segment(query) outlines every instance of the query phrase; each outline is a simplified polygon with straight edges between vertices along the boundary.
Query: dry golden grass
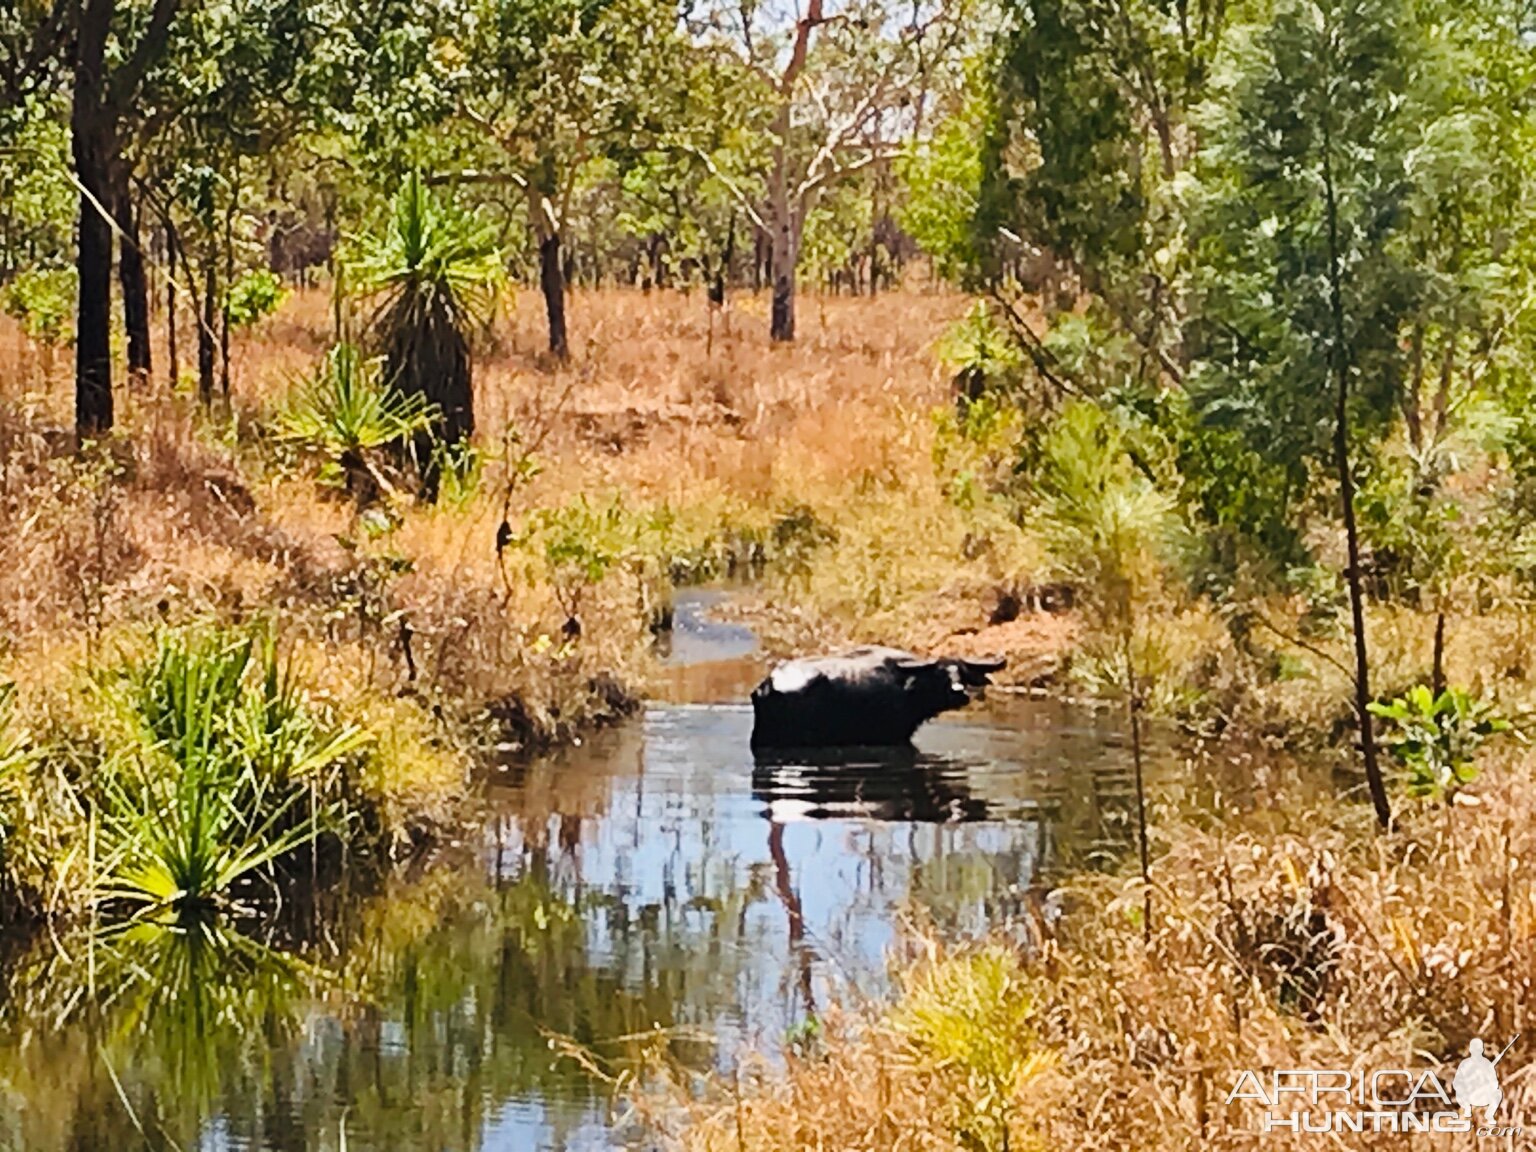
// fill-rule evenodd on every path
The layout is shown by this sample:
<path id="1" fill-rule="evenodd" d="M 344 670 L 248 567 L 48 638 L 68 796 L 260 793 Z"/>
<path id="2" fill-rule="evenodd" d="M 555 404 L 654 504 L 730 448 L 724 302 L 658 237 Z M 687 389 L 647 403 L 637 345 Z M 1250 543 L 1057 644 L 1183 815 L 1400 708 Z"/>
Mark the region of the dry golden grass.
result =
<path id="1" fill-rule="evenodd" d="M 1009 948 L 1018 976 L 998 987 L 976 977 L 976 946 L 949 947 L 921 937 L 892 959 L 902 978 L 895 1004 L 833 1013 L 820 1047 L 776 1067 L 750 1063 L 741 1081 L 646 1096 L 640 1108 L 668 1148 L 690 1152 L 1013 1148 L 1131 1149 L 1400 1148 L 1414 1138 L 1441 1148 L 1487 1147 L 1473 1132 L 1411 1138 L 1387 1132 L 1295 1136 L 1260 1132 L 1261 1105 L 1228 1098 L 1241 1072 L 1292 1069 L 1434 1069 L 1445 1087 L 1474 1036 L 1497 1050 L 1513 1039 L 1502 1073 L 1501 1123 L 1530 1126 L 1536 1101 L 1531 1008 L 1536 972 L 1536 785 L 1529 758 L 1511 746 L 1491 760 L 1470 804 L 1406 806 L 1394 834 L 1375 835 L 1368 806 L 1339 804 L 1334 779 L 1286 760 L 1222 745 L 1218 759 L 1199 751 L 1155 812 L 1152 932 L 1143 941 L 1139 883 L 1131 877 L 1079 876 L 1066 884 L 1066 914 L 1055 931 L 1036 921 L 1003 928 L 981 956 Z M 950 1023 L 970 1057 L 914 1049 L 910 1016 L 947 1007 L 970 1023 Z M 929 971 L 948 964 L 950 985 L 935 997 Z M 975 1121 L 982 1107 L 1007 1120 L 986 1133 Z M 1019 1073 L 977 1080 L 973 1063 Z M 1294 1096 L 1279 1112 L 1307 1106 Z"/>
<path id="2" fill-rule="evenodd" d="M 942 293 L 808 301 L 801 341 L 787 348 L 767 342 L 761 300 L 746 298 L 713 315 L 702 296 L 614 291 L 579 293 L 572 299 L 573 361 L 558 368 L 541 355 L 542 313 L 533 294 L 518 294 L 482 341 L 476 364 L 478 442 L 486 458 L 478 490 L 433 510 L 401 501 L 381 536 L 359 531 L 352 506 L 320 489 L 309 471 L 277 456 L 257 432 L 290 386 L 314 367 L 330 339 L 331 309 L 323 291 L 294 295 L 277 315 L 234 341 L 231 418 L 207 420 L 182 388 L 119 389 L 119 436 L 97 464 L 69 454 L 69 354 L 32 349 L 11 325 L 0 326 L 0 364 L 16 365 L 8 387 L 0 388 L 0 484 L 9 495 L 0 547 L 0 613 L 15 648 L 51 631 L 164 615 L 278 613 L 315 638 L 364 644 L 381 683 L 460 701 L 513 699 L 531 730 L 555 733 L 612 707 L 606 676 L 634 684 L 645 676 L 649 617 L 665 607 L 665 565 L 681 557 L 722 562 L 776 549 L 783 560 L 758 605 L 770 638 L 783 646 L 855 638 L 975 647 L 996 587 L 1026 581 L 1039 556 L 1013 524 L 956 508 L 930 464 L 948 386 L 930 345 L 966 302 Z M 540 554 L 539 525 L 577 502 L 615 511 L 621 537 L 608 576 L 581 596 L 581 642 L 559 642 L 568 607 Z M 503 511 L 508 430 L 517 432 L 541 469 L 508 502 L 511 523 L 530 543 L 501 561 L 494 546 Z M 774 626 L 792 602 L 791 627 Z"/>

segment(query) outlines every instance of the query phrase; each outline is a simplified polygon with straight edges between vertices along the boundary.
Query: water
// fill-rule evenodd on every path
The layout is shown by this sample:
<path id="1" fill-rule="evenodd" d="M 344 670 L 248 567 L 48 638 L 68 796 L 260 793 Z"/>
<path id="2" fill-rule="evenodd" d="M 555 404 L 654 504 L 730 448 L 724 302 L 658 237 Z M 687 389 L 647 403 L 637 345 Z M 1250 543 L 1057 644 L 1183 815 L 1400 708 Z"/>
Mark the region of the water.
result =
<path id="1" fill-rule="evenodd" d="M 336 1149 L 366 1149 L 584 1152 L 626 1146 L 614 1126 L 603 1078 L 622 1068 L 638 1034 L 667 1035 L 674 1055 L 704 1068 L 725 1068 L 745 1043 L 772 1051 L 830 1000 L 882 994 L 888 987 L 886 954 L 906 917 L 923 916 L 952 933 L 978 933 L 1002 919 L 1042 907 L 1053 876 L 1119 851 L 1127 833 L 1127 754 L 1109 721 L 1050 702 L 1000 698 L 924 728 L 914 755 L 859 765 L 753 762 L 746 691 L 761 672 L 750 633 L 710 621 L 711 594 L 681 598 L 672 650 L 673 671 L 642 715 L 554 758 L 492 773 L 485 836 L 380 893 L 337 899 L 298 961 L 280 949 L 146 933 L 85 957 L 58 958 L 47 943 L 16 963 L 0 1016 L 0 1148 L 63 1152 L 67 1149 Z"/>

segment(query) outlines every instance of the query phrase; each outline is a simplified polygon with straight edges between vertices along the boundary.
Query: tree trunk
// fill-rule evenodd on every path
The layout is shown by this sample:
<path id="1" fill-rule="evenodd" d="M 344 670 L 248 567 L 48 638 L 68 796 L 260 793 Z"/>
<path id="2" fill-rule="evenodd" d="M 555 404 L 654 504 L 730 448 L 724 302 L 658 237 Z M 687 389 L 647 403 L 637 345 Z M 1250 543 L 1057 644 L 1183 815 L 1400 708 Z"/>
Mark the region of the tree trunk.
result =
<path id="1" fill-rule="evenodd" d="M 1369 664 L 1364 615 L 1364 597 L 1359 540 L 1354 505 L 1354 487 L 1349 461 L 1347 407 L 1347 374 L 1339 373 L 1335 433 L 1335 461 L 1339 480 L 1346 539 L 1348 569 L 1346 574 L 1350 600 L 1355 662 L 1355 709 L 1360 730 L 1361 748 L 1369 791 L 1379 824 L 1384 829 L 1391 827 L 1391 810 L 1380 768 L 1369 706 L 1372 700 L 1369 684 Z"/>
<path id="2" fill-rule="evenodd" d="M 105 50 L 115 5 L 109 0 L 85 3 L 78 18 L 71 124 L 73 162 L 81 190 L 77 242 L 78 303 L 76 333 L 75 423 L 77 435 L 83 438 L 103 434 L 113 427 L 110 332 L 111 318 L 112 228 L 105 214 L 112 200 L 111 176 L 116 140 L 106 108 Z"/>
<path id="3" fill-rule="evenodd" d="M 551 231 L 540 239 L 540 284 L 548 319 L 549 351 L 557 360 L 564 362 L 569 358 L 565 308 L 566 300 L 566 287 L 559 232 Z"/>
<path id="4" fill-rule="evenodd" d="M 730 284 L 736 244 L 736 218 L 734 214 L 729 219 L 726 241 L 717 269 L 712 288 L 711 298 L 714 303 L 720 306 L 725 305 L 728 288 Z"/>
<path id="5" fill-rule="evenodd" d="M 237 175 L 225 216 L 223 241 L 224 247 L 224 288 L 223 299 L 219 310 L 220 324 L 220 387 L 223 397 L 228 401 L 231 386 L 230 363 L 230 325 L 229 298 L 234 279 L 233 224 L 240 196 L 240 185 Z"/>
<path id="6" fill-rule="evenodd" d="M 1432 659 L 1431 690 L 1436 699 L 1446 691 L 1447 686 L 1444 662 L 1445 632 L 1445 612 L 1442 607 L 1437 613 L 1433 644 Z"/>
<path id="7" fill-rule="evenodd" d="M 1150 948 L 1152 932 L 1152 896 L 1150 882 L 1150 859 L 1142 745 L 1140 684 L 1134 664 L 1132 624 L 1128 622 L 1124 645 L 1124 654 L 1129 718 L 1131 733 L 1138 834 L 1139 863 L 1142 885 L 1143 943 Z"/>
<path id="8" fill-rule="evenodd" d="M 1346 539 L 1348 584 L 1355 656 L 1354 705 L 1360 732 L 1361 748 L 1368 787 L 1379 825 L 1385 830 L 1392 826 L 1392 814 L 1378 757 L 1370 708 L 1369 664 L 1364 615 L 1364 596 L 1359 538 L 1354 505 L 1355 493 L 1350 463 L 1348 406 L 1351 374 L 1344 305 L 1337 201 L 1332 169 L 1330 125 L 1326 113 L 1323 118 L 1323 189 L 1329 251 L 1329 290 L 1333 335 L 1330 359 L 1335 378 L 1334 462 L 1337 472 Z"/>
<path id="9" fill-rule="evenodd" d="M 152 370 L 148 284 L 144 255 L 141 245 L 138 216 L 131 198 L 127 165 L 120 162 L 116 167 L 114 184 L 113 211 L 119 235 L 119 276 L 130 381 L 141 386 L 148 383 Z"/>
<path id="10" fill-rule="evenodd" d="M 776 234 L 774 246 L 770 338 L 776 342 L 792 342 L 795 338 L 795 274 L 792 247 L 787 237 L 782 237 Z"/>
<path id="11" fill-rule="evenodd" d="M 785 103 L 774 149 L 774 169 L 771 181 L 772 235 L 772 286 L 770 339 L 775 342 L 792 342 L 795 338 L 795 280 L 799 241 L 798 229 L 788 187 L 788 174 L 785 147 L 788 131 L 788 107 Z"/>
<path id="12" fill-rule="evenodd" d="M 178 269 L 185 271 L 185 261 L 179 259 L 179 241 L 173 225 L 167 218 L 165 229 L 167 259 L 170 272 L 166 285 L 166 323 L 168 366 L 168 381 L 172 392 L 177 386 L 179 374 L 179 354 L 177 321 L 178 285 L 177 281 Z"/>
<path id="13" fill-rule="evenodd" d="M 111 313 L 112 233 L 109 223 L 99 211 L 93 193 L 106 193 L 105 180 L 93 182 L 88 176 L 90 161 L 83 161 L 77 156 L 77 174 L 86 190 L 81 197 L 77 260 L 78 288 L 75 418 L 77 436 L 88 438 L 110 431 L 114 423 L 110 341 Z"/>
<path id="14" fill-rule="evenodd" d="M 198 325 L 198 365 L 199 397 L 204 407 L 211 407 L 214 395 L 216 342 L 216 257 L 211 245 L 204 257 L 204 279 L 200 321 Z"/>

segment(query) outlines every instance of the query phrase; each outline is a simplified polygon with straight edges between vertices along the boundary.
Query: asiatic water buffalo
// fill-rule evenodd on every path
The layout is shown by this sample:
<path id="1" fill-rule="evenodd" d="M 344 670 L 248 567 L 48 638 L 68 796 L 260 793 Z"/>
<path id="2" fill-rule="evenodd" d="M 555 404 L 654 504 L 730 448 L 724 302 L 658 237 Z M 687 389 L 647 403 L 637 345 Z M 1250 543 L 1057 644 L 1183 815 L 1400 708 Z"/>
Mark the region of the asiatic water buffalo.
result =
<path id="1" fill-rule="evenodd" d="M 971 690 L 983 688 L 990 674 L 1005 666 L 1002 659 L 924 658 L 905 651 L 882 647 L 860 647 L 844 654 L 792 660 L 780 665 L 752 692 L 754 718 L 753 749 L 907 745 L 920 725 L 943 712 L 963 707 L 971 697 Z"/>

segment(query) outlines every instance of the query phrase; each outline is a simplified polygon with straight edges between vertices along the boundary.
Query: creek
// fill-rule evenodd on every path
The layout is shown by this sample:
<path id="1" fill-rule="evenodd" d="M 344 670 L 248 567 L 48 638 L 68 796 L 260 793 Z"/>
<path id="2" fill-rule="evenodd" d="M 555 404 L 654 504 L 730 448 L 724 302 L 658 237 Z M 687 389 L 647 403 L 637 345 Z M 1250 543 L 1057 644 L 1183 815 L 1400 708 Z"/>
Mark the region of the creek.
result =
<path id="1" fill-rule="evenodd" d="M 722 592 L 680 591 L 664 682 L 635 718 L 548 758 L 490 770 L 483 833 L 416 874 L 392 878 L 381 893 L 335 898 L 298 952 L 221 934 L 134 933 L 88 959 L 45 942 L 14 961 L 0 1003 L 0 1148 L 31 1152 L 116 1152 L 127 1149 L 568 1152 L 628 1147 L 600 1070 L 620 1068 L 637 1035 L 665 1033 L 677 1059 L 724 1071 L 745 1046 L 781 1052 L 825 1006 L 889 991 L 888 949 L 914 917 L 955 938 L 1049 911 L 1053 876 L 1114 861 L 1130 841 L 1129 755 L 1114 716 L 1004 693 L 924 727 L 913 756 L 860 763 L 754 763 L 747 694 L 764 667 L 750 631 L 712 619 Z"/>

